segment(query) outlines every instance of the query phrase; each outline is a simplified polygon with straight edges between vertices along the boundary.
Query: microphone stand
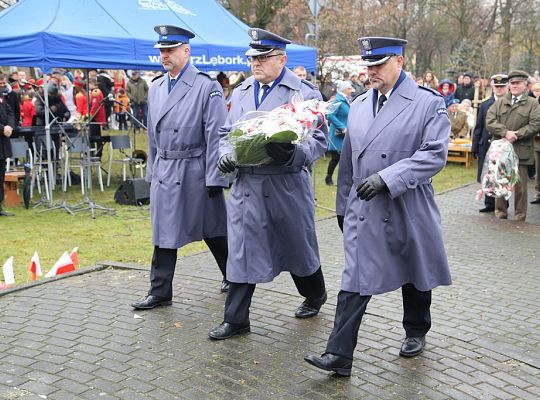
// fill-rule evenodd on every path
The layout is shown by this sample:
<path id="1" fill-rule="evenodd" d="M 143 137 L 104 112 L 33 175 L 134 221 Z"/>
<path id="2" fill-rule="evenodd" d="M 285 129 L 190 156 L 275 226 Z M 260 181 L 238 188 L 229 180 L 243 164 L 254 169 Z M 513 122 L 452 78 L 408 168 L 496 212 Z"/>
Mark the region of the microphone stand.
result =
<path id="1" fill-rule="evenodd" d="M 42 205 L 47 205 L 50 207 L 54 205 L 52 197 L 53 184 L 50 178 L 54 173 L 52 166 L 50 146 L 50 126 L 57 120 L 56 116 L 52 121 L 45 126 L 46 138 L 45 137 L 46 144 L 47 154 L 47 172 L 46 176 L 44 180 L 44 188 L 41 193 L 41 198 L 32 208 L 36 208 Z M 39 98 L 43 101 L 43 98 L 36 92 Z M 41 174 L 39 174 L 37 179 L 41 180 Z M 48 113 L 48 109 L 46 107 L 44 112 Z M 40 159 L 42 156 L 42 152 L 40 152 Z M 37 143 L 36 148 L 37 150 Z"/>
<path id="2" fill-rule="evenodd" d="M 82 128 L 79 133 L 79 136 L 86 145 L 87 149 L 88 150 L 81 154 L 81 163 L 82 163 L 85 176 L 81 178 L 81 185 L 85 185 L 84 193 L 82 202 L 73 206 L 74 213 L 87 210 L 90 210 L 92 218 L 96 219 L 96 210 L 102 211 L 105 213 L 110 213 L 114 215 L 115 211 L 114 209 L 105 207 L 95 203 L 93 197 L 91 172 L 92 162 L 89 133 L 88 132 L 89 128 L 88 128 L 95 116 L 103 106 L 104 98 L 101 103 L 94 113 L 90 116 L 89 121 Z M 99 164 L 97 168 L 101 168 Z"/>
<path id="3" fill-rule="evenodd" d="M 45 115 L 44 114 L 45 122 L 45 138 L 47 161 L 47 174 L 48 186 L 46 181 L 45 183 L 45 190 L 47 193 L 45 197 L 43 195 L 38 203 L 34 207 L 34 208 L 47 203 L 51 206 L 53 205 L 53 190 L 55 182 L 55 179 L 51 157 L 51 140 L 50 127 L 56 120 L 56 116 L 51 123 L 49 118 L 52 114 L 49 105 L 48 86 L 49 80 L 45 74 L 44 90 L 44 94 L 43 98 L 39 92 L 39 86 L 31 83 L 25 80 L 22 84 L 29 84 L 38 88 L 35 92 L 39 99 L 43 102 Z"/>
<path id="4" fill-rule="evenodd" d="M 67 188 L 67 183 L 66 172 L 69 173 L 66 169 L 67 165 L 65 165 L 65 160 L 64 162 L 60 161 L 60 170 L 62 182 L 61 183 L 61 203 L 53 206 L 40 212 L 45 212 L 54 210 L 58 209 L 62 209 L 72 215 L 75 215 L 71 208 L 70 208 L 68 204 L 65 196 Z M 67 147 L 71 141 L 69 137 L 63 127 L 59 122 L 58 126 L 63 135 Z M 60 160 L 62 160 L 62 156 L 60 156 Z M 64 160 L 66 156 L 64 153 Z M 58 118 L 56 116 L 55 120 Z M 60 152 L 60 148 L 58 151 Z"/>

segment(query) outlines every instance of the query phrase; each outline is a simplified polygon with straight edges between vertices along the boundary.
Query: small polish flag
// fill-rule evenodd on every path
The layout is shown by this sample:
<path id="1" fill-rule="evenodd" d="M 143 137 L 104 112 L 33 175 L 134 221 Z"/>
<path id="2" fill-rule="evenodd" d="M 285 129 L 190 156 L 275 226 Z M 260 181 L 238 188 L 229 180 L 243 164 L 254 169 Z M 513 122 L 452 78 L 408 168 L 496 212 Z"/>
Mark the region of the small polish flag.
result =
<path id="1" fill-rule="evenodd" d="M 37 276 L 42 276 L 42 272 L 39 257 L 37 252 L 35 252 L 31 260 L 30 272 L 32 273 L 32 281 L 36 281 Z"/>
<path id="2" fill-rule="evenodd" d="M 72 259 L 73 264 L 75 267 L 79 267 L 80 265 L 79 259 L 78 256 L 78 247 L 75 247 L 72 251 L 70 255 L 71 261 Z"/>
<path id="3" fill-rule="evenodd" d="M 2 268 L 5 282 L 5 285 L 11 285 L 15 283 L 14 273 L 13 268 L 13 256 L 12 256 L 8 258 L 8 259 L 4 264 Z"/>
<path id="4" fill-rule="evenodd" d="M 49 278 L 65 273 L 70 272 L 75 270 L 75 267 L 68 253 L 64 251 L 64 253 L 55 264 L 51 269 L 45 276 L 45 278 Z"/>

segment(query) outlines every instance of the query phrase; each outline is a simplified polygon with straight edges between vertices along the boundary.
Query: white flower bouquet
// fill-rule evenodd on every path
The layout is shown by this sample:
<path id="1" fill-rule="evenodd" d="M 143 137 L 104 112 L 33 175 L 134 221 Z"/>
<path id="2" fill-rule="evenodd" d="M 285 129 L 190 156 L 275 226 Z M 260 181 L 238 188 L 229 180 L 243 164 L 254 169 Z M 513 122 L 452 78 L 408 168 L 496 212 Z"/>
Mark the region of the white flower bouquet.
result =
<path id="1" fill-rule="evenodd" d="M 507 200 L 511 197 L 514 187 L 519 181 L 519 159 L 516 154 L 511 143 L 505 139 L 499 139 L 492 142 L 487 152 L 482 171 L 481 192 L 487 196 L 496 197 L 501 197 Z"/>
<path id="2" fill-rule="evenodd" d="M 299 96 L 295 95 L 290 103 L 279 107 L 269 112 L 259 111 L 250 112 L 245 115 L 234 124 L 229 134 L 229 140 L 234 150 L 236 161 L 239 166 L 258 166 L 266 164 L 273 160 L 266 153 L 265 147 L 266 143 L 288 143 L 297 144 L 304 141 L 325 123 L 324 115 L 331 111 L 336 105 L 315 99 L 304 101 Z"/>

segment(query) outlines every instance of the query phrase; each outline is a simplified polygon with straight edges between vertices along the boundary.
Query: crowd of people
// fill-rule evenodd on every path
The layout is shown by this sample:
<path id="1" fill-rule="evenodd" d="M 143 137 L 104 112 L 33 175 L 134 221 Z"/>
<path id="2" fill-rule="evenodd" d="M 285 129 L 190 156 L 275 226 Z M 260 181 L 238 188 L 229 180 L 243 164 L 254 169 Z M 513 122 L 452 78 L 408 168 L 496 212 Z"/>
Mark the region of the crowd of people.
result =
<path id="1" fill-rule="evenodd" d="M 56 122 L 94 122 L 97 127 L 92 133 L 97 134 L 101 127 L 127 130 L 129 121 L 137 130 L 147 123 L 147 100 L 149 84 L 156 74 L 152 72 L 146 72 L 143 77 L 138 70 L 130 71 L 129 75 L 123 70 L 99 70 L 91 69 L 84 72 L 79 70 L 56 69 L 46 77 L 47 83 L 43 77 L 37 79 L 27 77 L 27 71 L 22 69 L 0 74 L 0 90 L 14 112 L 15 124 L 22 127 L 43 126 L 45 122 L 45 112 L 44 95 L 47 91 L 50 111 L 50 120 L 56 118 Z M 134 117 L 128 118 L 128 113 Z"/>

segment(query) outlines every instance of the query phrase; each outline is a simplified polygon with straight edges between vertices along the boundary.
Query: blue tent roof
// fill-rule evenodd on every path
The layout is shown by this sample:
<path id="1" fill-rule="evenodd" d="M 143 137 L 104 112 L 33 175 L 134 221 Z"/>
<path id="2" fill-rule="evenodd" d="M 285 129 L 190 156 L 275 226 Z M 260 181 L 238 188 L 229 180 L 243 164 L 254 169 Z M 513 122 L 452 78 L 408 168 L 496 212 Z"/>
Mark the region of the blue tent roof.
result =
<path id="1" fill-rule="evenodd" d="M 201 70 L 237 71 L 250 69 L 245 54 L 250 40 L 247 31 L 248 27 L 213 0 L 22 0 L 0 13 L 0 65 L 37 66 L 47 71 L 54 67 L 84 68 L 133 69 L 155 70 L 162 69 L 159 59 L 159 50 L 152 48 L 158 38 L 152 28 L 156 25 L 168 24 L 184 27 L 194 32 L 196 36 L 191 42 L 192 62 Z M 316 49 L 297 45 L 288 45 L 288 67 L 302 65 L 311 71 L 316 70 Z"/>

